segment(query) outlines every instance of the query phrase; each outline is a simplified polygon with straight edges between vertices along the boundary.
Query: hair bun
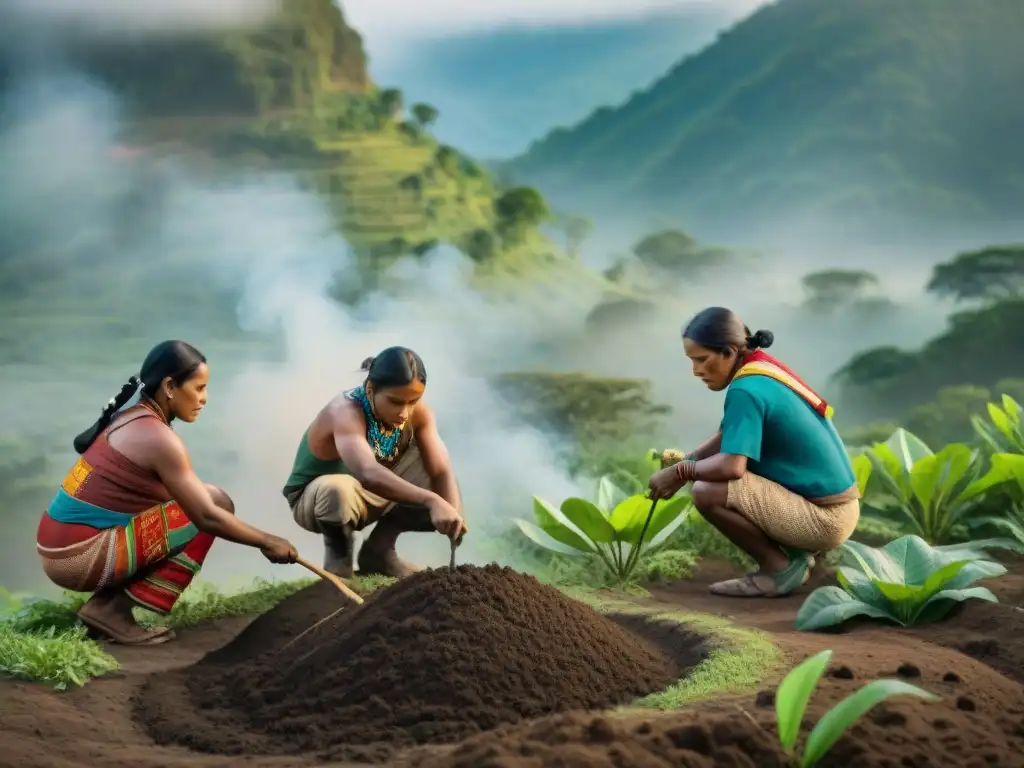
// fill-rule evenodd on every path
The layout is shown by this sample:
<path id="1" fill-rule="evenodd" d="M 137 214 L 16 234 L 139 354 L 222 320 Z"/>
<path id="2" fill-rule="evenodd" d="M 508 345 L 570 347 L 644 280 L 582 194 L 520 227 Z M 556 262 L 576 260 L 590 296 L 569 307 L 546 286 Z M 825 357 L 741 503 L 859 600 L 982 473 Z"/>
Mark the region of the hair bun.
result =
<path id="1" fill-rule="evenodd" d="M 364 371 L 369 371 L 373 364 L 376 358 L 373 356 L 365 358 L 361 364 L 360 369 Z"/>
<path id="2" fill-rule="evenodd" d="M 753 349 L 765 349 L 770 347 L 774 341 L 774 335 L 771 331 L 765 330 L 757 330 L 755 333 L 747 337 L 747 347 Z"/>

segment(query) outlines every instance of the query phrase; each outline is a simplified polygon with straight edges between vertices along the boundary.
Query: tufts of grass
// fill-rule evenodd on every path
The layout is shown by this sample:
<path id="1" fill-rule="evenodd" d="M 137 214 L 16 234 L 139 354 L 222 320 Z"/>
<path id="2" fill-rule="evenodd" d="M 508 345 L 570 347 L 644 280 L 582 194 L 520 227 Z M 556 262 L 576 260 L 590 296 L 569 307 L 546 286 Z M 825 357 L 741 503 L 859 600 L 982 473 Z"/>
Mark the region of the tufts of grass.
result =
<path id="1" fill-rule="evenodd" d="M 3 622 L 0 626 L 0 676 L 43 683 L 57 690 L 63 690 L 71 686 L 82 686 L 91 678 L 104 674 L 118 668 L 118 662 L 98 644 L 87 637 L 85 627 L 80 626 L 63 629 L 52 627 L 45 631 L 29 632 L 18 631 L 11 623 Z"/>
<path id="2" fill-rule="evenodd" d="M 709 656 L 684 678 L 666 690 L 647 696 L 635 703 L 638 708 L 674 709 L 715 695 L 745 693 L 753 690 L 778 667 L 783 655 L 765 633 L 736 626 L 721 618 L 703 614 L 671 612 L 651 615 L 652 620 L 675 621 L 708 636 L 721 645 L 710 652 Z"/>
<path id="3" fill-rule="evenodd" d="M 673 622 L 708 637 L 715 646 L 706 659 L 681 680 L 664 690 L 639 699 L 624 709 L 674 709 L 715 695 L 744 693 L 756 690 L 763 680 L 778 668 L 783 659 L 782 653 L 766 633 L 734 625 L 726 619 L 706 614 L 675 611 L 660 611 L 655 608 L 635 604 L 606 593 L 572 587 L 563 592 L 603 613 L 642 615 L 649 620 Z"/>
<path id="4" fill-rule="evenodd" d="M 168 626 L 174 628 L 184 628 L 219 619 L 252 615 L 266 612 L 288 597 L 313 583 L 314 579 L 302 579 L 287 581 L 271 581 L 259 579 L 250 587 L 231 593 L 225 593 L 208 583 L 195 583 L 184 592 L 168 616 L 162 616 L 139 608 L 135 610 L 137 621 L 150 626 Z"/>

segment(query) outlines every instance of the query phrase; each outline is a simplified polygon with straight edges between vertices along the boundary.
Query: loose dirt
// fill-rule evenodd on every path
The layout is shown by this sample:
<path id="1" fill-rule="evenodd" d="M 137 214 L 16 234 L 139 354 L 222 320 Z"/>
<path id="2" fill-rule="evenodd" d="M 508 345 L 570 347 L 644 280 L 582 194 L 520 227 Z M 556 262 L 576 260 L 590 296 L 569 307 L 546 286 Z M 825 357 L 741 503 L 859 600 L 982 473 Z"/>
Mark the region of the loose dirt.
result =
<path id="1" fill-rule="evenodd" d="M 228 646 L 207 663 L 150 682 L 137 698 L 137 717 L 158 744 L 178 743 L 200 751 L 222 754 L 277 754 L 315 751 L 322 756 L 386 761 L 396 748 L 417 744 L 453 742 L 507 723 L 573 709 L 602 710 L 669 686 L 705 655 L 701 638 L 666 637 L 652 626 L 652 642 L 535 579 L 506 568 L 463 566 L 425 571 L 375 594 L 361 607 L 347 610 L 292 646 L 280 646 L 284 637 L 270 632 L 269 615 L 239 638 L 240 647 Z M 277 614 L 289 637 L 307 627 L 281 605 Z M 295 608 L 303 623 L 316 618 L 309 595 L 301 594 Z M 672 659 L 657 643 L 683 652 Z M 277 648 L 245 659 L 255 650 Z"/>
<path id="2" fill-rule="evenodd" d="M 987 584 L 1003 603 L 968 602 L 942 623 L 906 630 L 870 623 L 853 623 L 834 633 L 799 633 L 792 630 L 796 612 L 809 589 L 830 579 L 822 572 L 798 595 L 772 600 L 719 599 L 706 591 L 709 582 L 734 573 L 727 565 L 703 563 L 692 580 L 655 589 L 650 605 L 660 610 L 688 610 L 718 614 L 769 633 L 788 658 L 754 693 L 718 697 L 677 712 L 564 713 L 544 716 L 547 687 L 573 668 L 573 656 L 530 640 L 558 632 L 563 645 L 582 642 L 596 619 L 580 605 L 560 602 L 523 606 L 515 589 L 497 594 L 479 584 L 441 588 L 439 598 L 420 594 L 413 578 L 375 596 L 297 644 L 303 652 L 279 651 L 292 636 L 343 604 L 323 583 L 302 592 L 253 622 L 222 622 L 181 632 L 175 642 L 147 649 L 111 648 L 125 663 L 125 672 L 62 695 L 32 684 L 0 681 L 0 764 L 28 768 L 62 768 L 87 764 L 99 768 L 190 768 L 237 765 L 271 768 L 309 764 L 365 768 L 364 762 L 328 762 L 323 749 L 284 755 L 259 754 L 261 746 L 247 740 L 269 739 L 249 704 L 260 704 L 264 725 L 292 731 L 279 736 L 292 742 L 318 744 L 313 722 L 289 712 L 302 701 L 324 709 L 319 729 L 351 729 L 344 717 L 364 706 L 360 732 L 354 736 L 366 759 L 398 768 L 585 768 L 711 768 L 789 768 L 775 742 L 773 695 L 780 676 L 794 663 L 827 647 L 834 650 L 832 662 L 808 709 L 804 734 L 828 708 L 873 678 L 898 676 L 941 696 L 934 705 L 900 698 L 876 707 L 841 739 L 821 764 L 824 768 L 1024 768 L 1024 564 L 1015 559 L 1008 575 Z M 491 707 L 495 702 L 476 689 L 431 687 L 439 675 L 470 676 L 459 659 L 472 657 L 489 681 L 499 671 L 506 675 L 499 695 L 530 702 L 541 717 L 483 731 L 466 704 L 471 699 Z M 620 617 L 613 625 L 626 647 L 664 666 L 667 646 L 686 646 L 693 661 L 706 650 L 693 635 Z M 385 732 L 394 744 L 409 744 L 422 717 L 402 720 L 403 703 L 419 694 L 442 715 L 437 736 L 451 741 L 396 751 L 367 744 L 371 732 Z M 193 751 L 181 745 L 215 738 L 220 727 L 242 748 L 256 747 L 245 756 Z M 467 739 L 443 724 L 454 703 L 469 720 Z M 611 661 L 599 671 L 575 670 L 578 691 L 617 669 Z M 387 622 L 374 620 L 368 606 L 395 601 Z M 415 667 L 412 660 L 430 660 L 411 672 L 410 683 L 388 674 L 391 669 Z M 399 652 L 386 640 L 400 636 L 417 639 L 411 650 Z M 468 628 L 456 618 L 467 611 L 463 599 L 479 607 Z M 501 652 L 519 653 L 526 648 L 532 661 L 507 662 Z M 641 666 L 654 681 L 658 668 Z M 418 628 L 423 616 L 434 631 Z M 163 727 L 165 744 L 153 739 Z M 288 727 L 268 722 L 276 715 Z"/>

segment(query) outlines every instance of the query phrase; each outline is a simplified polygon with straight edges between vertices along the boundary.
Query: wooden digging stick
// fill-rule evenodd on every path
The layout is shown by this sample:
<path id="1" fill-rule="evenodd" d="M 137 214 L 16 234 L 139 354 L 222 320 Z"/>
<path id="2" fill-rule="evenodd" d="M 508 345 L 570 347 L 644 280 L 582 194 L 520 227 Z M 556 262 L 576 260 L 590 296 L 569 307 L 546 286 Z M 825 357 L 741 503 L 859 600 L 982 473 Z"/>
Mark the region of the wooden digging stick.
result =
<path id="1" fill-rule="evenodd" d="M 354 592 L 337 576 L 298 556 L 296 563 L 306 568 L 324 579 L 329 581 L 347 597 L 358 605 L 364 604 L 364 599 Z M 276 650 L 275 653 L 280 653 L 317 628 L 342 613 L 347 606 L 343 605 L 325 617 L 316 622 Z"/>
<path id="2" fill-rule="evenodd" d="M 364 599 L 348 587 L 341 578 L 308 561 L 301 557 L 297 557 L 296 562 L 298 564 L 331 583 L 348 598 L 358 605 L 364 604 Z"/>

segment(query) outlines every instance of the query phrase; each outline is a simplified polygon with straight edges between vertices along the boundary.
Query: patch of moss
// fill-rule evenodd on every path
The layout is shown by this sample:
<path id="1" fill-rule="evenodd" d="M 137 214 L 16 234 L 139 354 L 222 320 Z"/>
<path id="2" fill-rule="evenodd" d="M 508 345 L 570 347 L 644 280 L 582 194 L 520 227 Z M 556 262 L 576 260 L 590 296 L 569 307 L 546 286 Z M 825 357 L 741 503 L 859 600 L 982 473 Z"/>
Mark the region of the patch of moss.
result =
<path id="1" fill-rule="evenodd" d="M 562 590 L 571 597 L 587 604 L 601 612 L 642 616 L 648 620 L 677 623 L 709 638 L 714 647 L 708 657 L 679 682 L 665 690 L 649 695 L 619 710 L 623 712 L 638 709 L 672 709 L 717 695 L 754 692 L 765 678 L 777 670 L 784 659 L 783 654 L 766 633 L 738 626 L 720 617 L 698 613 L 660 610 L 656 607 L 639 605 L 613 593 L 578 589 Z"/>

